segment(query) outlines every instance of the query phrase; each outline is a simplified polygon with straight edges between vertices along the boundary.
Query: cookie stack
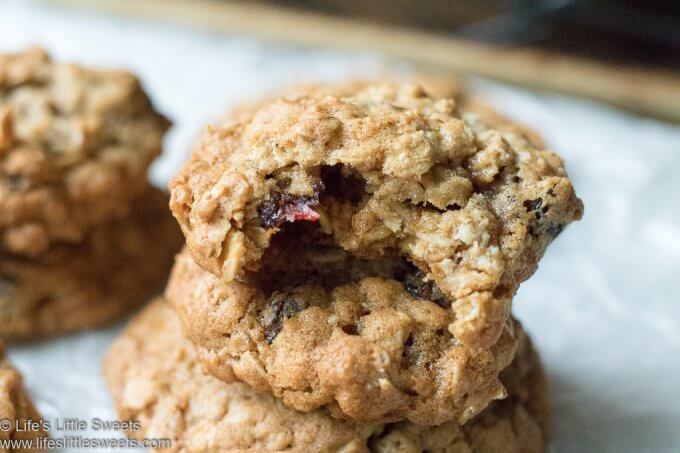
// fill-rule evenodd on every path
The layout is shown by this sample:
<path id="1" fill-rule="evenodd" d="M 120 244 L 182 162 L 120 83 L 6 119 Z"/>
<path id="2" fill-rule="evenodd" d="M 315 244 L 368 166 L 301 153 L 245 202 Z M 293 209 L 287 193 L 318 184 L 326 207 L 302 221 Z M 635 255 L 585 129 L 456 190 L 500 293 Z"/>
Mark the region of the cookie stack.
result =
<path id="1" fill-rule="evenodd" d="M 164 300 L 155 303 L 133 322 L 111 349 L 104 369 L 122 419 L 139 419 L 143 428 L 133 436 L 171 438 L 174 451 L 478 451 L 529 452 L 545 450 L 549 428 L 548 398 L 544 374 L 528 339 L 509 311 L 519 284 L 531 275 L 549 243 L 583 211 L 558 156 L 537 147 L 535 138 L 494 115 L 476 113 L 455 99 L 437 96 L 414 84 L 356 84 L 349 87 L 318 88 L 241 111 L 236 118 L 206 129 L 188 162 L 171 183 L 171 207 L 186 237 L 187 247 L 177 258 Z"/>
<path id="2" fill-rule="evenodd" d="M 168 197 L 147 182 L 147 168 L 161 150 L 163 136 L 169 125 L 166 119 L 154 111 L 138 80 L 130 73 L 96 70 L 52 61 L 43 50 L 31 50 L 22 53 L 0 55 L 0 338 L 30 338 L 56 334 L 92 327 L 109 322 L 147 299 L 164 284 L 174 254 L 181 244 L 181 235 L 167 210 Z"/>

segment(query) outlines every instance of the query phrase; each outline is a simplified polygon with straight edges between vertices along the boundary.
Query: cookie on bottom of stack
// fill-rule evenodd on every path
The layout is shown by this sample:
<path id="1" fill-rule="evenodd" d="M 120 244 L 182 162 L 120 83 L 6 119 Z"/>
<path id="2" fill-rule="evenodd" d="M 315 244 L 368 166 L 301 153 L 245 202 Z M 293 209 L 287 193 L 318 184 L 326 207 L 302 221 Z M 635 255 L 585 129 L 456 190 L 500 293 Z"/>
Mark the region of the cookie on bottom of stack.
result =
<path id="1" fill-rule="evenodd" d="M 168 195 L 149 186 L 145 193 L 133 203 L 129 218 L 107 223 L 92 231 L 82 244 L 63 244 L 51 247 L 43 256 L 30 259 L 5 254 L 0 257 L 0 338 L 25 339 L 55 335 L 95 327 L 112 322 L 162 289 L 173 261 L 173 257 L 182 242 L 181 233 L 167 211 Z"/>
<path id="2" fill-rule="evenodd" d="M 192 343 L 182 336 L 179 318 L 164 300 L 157 300 L 135 319 L 111 348 L 105 360 L 104 373 L 116 403 L 119 416 L 122 420 L 139 420 L 142 429 L 128 434 L 137 438 L 164 438 L 172 441 L 172 446 L 163 450 L 180 452 L 233 451 L 332 451 L 355 452 L 420 452 L 424 450 L 458 452 L 541 452 L 547 449 L 550 414 L 546 380 L 537 356 L 525 334 L 519 331 L 519 348 L 514 362 L 502 373 L 501 378 L 509 393 L 508 398 L 493 403 L 482 413 L 463 426 L 451 422 L 435 427 L 426 427 L 407 422 L 386 424 L 333 419 L 324 408 L 308 413 L 295 412 L 270 395 L 257 393 L 245 384 L 227 384 L 204 373 L 197 359 Z"/>
<path id="3" fill-rule="evenodd" d="M 38 438 L 47 436 L 43 430 L 16 430 L 17 427 L 22 427 L 29 421 L 39 422 L 40 416 L 23 387 L 21 375 L 15 370 L 6 358 L 3 344 L 0 341 L 0 421 L 9 422 L 11 426 L 10 430 L 0 429 L 0 453 L 4 453 L 30 451 L 34 452 L 43 450 L 35 448 L 31 449 L 25 448 L 3 448 L 2 441 L 32 442 Z"/>

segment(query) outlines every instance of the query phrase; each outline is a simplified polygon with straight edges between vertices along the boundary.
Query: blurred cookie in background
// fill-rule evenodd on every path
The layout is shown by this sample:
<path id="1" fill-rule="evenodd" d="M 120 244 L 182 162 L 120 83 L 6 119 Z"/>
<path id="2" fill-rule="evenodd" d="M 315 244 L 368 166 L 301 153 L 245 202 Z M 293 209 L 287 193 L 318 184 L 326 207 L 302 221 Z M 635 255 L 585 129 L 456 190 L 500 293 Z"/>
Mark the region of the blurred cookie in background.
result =
<path id="1" fill-rule="evenodd" d="M 0 54 L 0 252 L 35 257 L 47 251 L 53 243 L 80 243 L 94 227 L 108 221 L 125 217 L 129 213 L 131 202 L 146 190 L 148 166 L 161 153 L 163 137 L 170 123 L 154 110 L 138 79 L 129 72 L 92 69 L 54 61 L 40 48 L 14 54 Z"/>
<path id="2" fill-rule="evenodd" d="M 85 68 L 75 64 L 54 61 L 42 49 L 31 49 L 20 53 L 0 54 L 0 338 L 12 339 L 41 337 L 90 328 L 111 322 L 161 289 L 175 253 L 180 246 L 181 236 L 167 208 L 168 196 L 150 186 L 147 177 L 148 167 L 161 152 L 164 134 L 171 123 L 154 110 L 138 79 L 129 72 Z"/>
<path id="3" fill-rule="evenodd" d="M 89 232 L 83 243 L 55 245 L 40 257 L 31 259 L 13 256 L 0 256 L 0 338 L 21 339 L 45 337 L 109 324 L 161 291 L 165 283 L 176 252 L 181 246 L 182 237 L 178 227 L 168 212 L 168 195 L 148 185 L 144 194 L 133 202 L 129 217 L 102 225 Z"/>

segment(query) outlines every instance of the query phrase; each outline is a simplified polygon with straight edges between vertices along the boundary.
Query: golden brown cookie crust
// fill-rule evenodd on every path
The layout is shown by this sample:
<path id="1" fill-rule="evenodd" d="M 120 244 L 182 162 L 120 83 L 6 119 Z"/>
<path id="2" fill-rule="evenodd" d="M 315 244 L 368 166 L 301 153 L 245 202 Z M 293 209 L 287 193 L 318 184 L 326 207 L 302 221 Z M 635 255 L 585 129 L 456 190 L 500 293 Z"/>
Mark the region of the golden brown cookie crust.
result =
<path id="1" fill-rule="evenodd" d="M 508 135 L 514 135 L 529 142 L 533 147 L 541 149 L 545 148 L 545 142 L 539 133 L 525 125 L 511 120 L 492 108 L 488 102 L 468 89 L 464 81 L 451 74 L 421 74 L 408 77 L 389 76 L 385 77 L 392 83 L 413 83 L 421 86 L 430 97 L 439 99 L 444 98 L 454 100 L 462 117 L 471 123 L 480 120 L 489 127 Z M 335 85 L 331 84 L 310 84 L 288 87 L 283 90 L 277 90 L 280 96 L 272 95 L 254 102 L 249 102 L 230 108 L 223 120 L 245 120 L 252 117 L 262 107 L 282 96 L 290 98 L 313 94 L 315 95 L 350 96 L 360 90 L 380 82 L 376 80 L 354 80 Z"/>
<path id="2" fill-rule="evenodd" d="M 0 340 L 0 420 L 9 420 L 13 427 L 22 426 L 28 421 L 40 421 L 40 416 L 26 392 L 23 386 L 21 375 L 14 369 L 5 356 L 4 346 Z M 13 429 L 9 431 L 0 430 L 0 440 L 25 440 L 36 439 L 39 437 L 46 437 L 46 433 L 41 430 L 32 431 L 34 430 L 17 431 Z M 36 452 L 44 450 L 32 449 L 30 450 L 18 449 L 7 450 L 0 447 L 0 453 L 8 453 L 29 451 Z"/>
<path id="3" fill-rule="evenodd" d="M 391 278 L 377 277 L 374 261 L 368 277 L 363 277 L 362 262 L 354 263 L 338 250 L 302 253 L 304 246 L 295 245 L 282 251 L 281 258 L 294 276 L 301 275 L 303 267 L 326 268 L 329 273 L 309 275 L 297 285 L 269 294 L 251 282 L 223 282 L 197 265 L 186 251 L 178 256 L 165 295 L 178 310 L 188 336 L 196 344 L 199 359 L 209 373 L 227 382 L 242 381 L 261 391 L 271 393 L 296 410 L 307 412 L 325 406 L 337 417 L 386 422 L 407 419 L 419 424 L 436 425 L 453 420 L 463 423 L 480 412 L 493 400 L 507 395 L 497 376 L 515 357 L 516 339 L 512 324 L 508 324 L 498 342 L 488 350 L 471 351 L 455 339 L 447 329 L 452 317 L 451 311 L 428 300 L 418 299 L 408 292 L 406 285 Z M 265 269 L 268 284 L 276 274 Z M 343 281 L 342 273 L 349 273 L 349 281 Z"/>
<path id="4" fill-rule="evenodd" d="M 436 284 L 450 304 L 454 317 L 448 328 L 458 341 L 475 350 L 491 347 L 500 336 L 509 314 L 510 302 L 520 283 L 532 274 L 547 246 L 570 222 L 581 217 L 582 208 L 557 154 L 534 148 L 524 135 L 491 129 L 479 115 L 472 120 L 459 113 L 454 99 L 432 98 L 418 85 L 372 84 L 346 96 L 319 92 L 273 101 L 252 114 L 208 128 L 194 148 L 191 159 L 171 182 L 171 207 L 184 232 L 192 256 L 203 267 L 227 282 L 261 270 L 263 259 L 274 237 L 297 223 L 313 223 L 318 231 L 350 254 L 371 260 L 388 256 L 406 258 Z"/>
<path id="5" fill-rule="evenodd" d="M 167 304 L 159 300 L 143 311 L 115 342 L 105 358 L 104 372 L 121 420 L 133 419 L 141 422 L 142 430 L 128 433 L 135 438 L 155 437 L 172 439 L 173 447 L 164 451 L 177 452 L 260 452 L 269 451 L 418 452 L 426 451 L 535 453 L 546 451 L 549 428 L 548 392 L 542 370 L 528 339 L 522 334 L 517 359 L 502 375 L 511 395 L 507 399 L 496 402 L 481 414 L 462 427 L 453 422 L 432 428 L 418 426 L 408 422 L 384 424 L 333 419 L 324 409 L 308 413 L 295 412 L 270 395 L 257 393 L 244 384 L 227 384 L 204 373 L 196 357 L 192 344 L 182 336 L 179 319 Z"/>
<path id="6" fill-rule="evenodd" d="M 36 256 L 45 252 L 53 242 L 80 242 L 92 228 L 106 221 L 128 215 L 130 201 L 145 191 L 147 167 L 161 150 L 163 136 L 170 123 L 154 111 L 137 78 L 128 72 L 96 70 L 52 61 L 43 50 L 35 49 L 16 54 L 0 54 L 0 249 L 17 255 Z"/>
<path id="7" fill-rule="evenodd" d="M 174 255 L 181 246 L 182 236 L 167 208 L 168 195 L 147 185 L 147 191 L 135 201 L 129 218 L 99 226 L 90 232 L 82 244 L 55 246 L 38 258 L 28 259 L 0 253 L 0 338 L 25 339 L 55 335 L 95 327 L 112 322 L 162 289 L 172 265 Z"/>

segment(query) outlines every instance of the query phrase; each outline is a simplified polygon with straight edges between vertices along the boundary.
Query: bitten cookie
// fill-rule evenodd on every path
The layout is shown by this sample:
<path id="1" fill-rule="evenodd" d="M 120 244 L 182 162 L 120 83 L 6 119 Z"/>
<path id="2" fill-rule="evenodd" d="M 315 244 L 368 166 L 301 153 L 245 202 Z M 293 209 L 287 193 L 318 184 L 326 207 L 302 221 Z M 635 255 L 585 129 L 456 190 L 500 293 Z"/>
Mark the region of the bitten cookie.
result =
<path id="1" fill-rule="evenodd" d="M 0 453 L 25 452 L 39 452 L 43 449 L 15 448 L 11 449 L 1 446 L 2 441 L 18 440 L 33 441 L 39 437 L 44 437 L 48 435 L 42 430 L 30 430 L 25 428 L 26 422 L 31 421 L 39 422 L 41 418 L 23 387 L 21 376 L 11 365 L 5 356 L 4 346 L 0 340 L 0 421 L 6 421 L 10 422 L 11 430 L 0 429 Z M 17 431 L 17 427 L 22 428 Z"/>
<path id="2" fill-rule="evenodd" d="M 491 400 L 506 397 L 505 389 L 498 377 L 515 356 L 516 340 L 512 324 L 508 323 L 499 340 L 489 349 L 473 351 L 463 346 L 447 329 L 453 315 L 431 284 L 424 281 L 419 271 L 404 262 L 399 270 L 393 261 L 361 260 L 337 248 L 312 247 L 305 242 L 315 243 L 313 236 L 300 236 L 294 241 L 282 233 L 269 249 L 276 253 L 260 272 L 258 281 L 224 283 L 197 265 L 186 251 L 178 257 L 165 294 L 179 312 L 189 338 L 195 342 L 199 359 L 209 373 L 227 382 L 242 381 L 260 391 L 271 393 L 296 410 L 307 412 L 325 405 L 335 417 L 387 422 L 405 419 L 424 425 L 436 425 L 453 420 L 463 423 L 486 408 Z M 290 282 L 297 277 L 302 281 L 285 287 L 280 281 Z"/>
<path id="3" fill-rule="evenodd" d="M 258 393 L 244 384 L 227 384 L 204 373 L 196 358 L 192 344 L 182 336 L 178 317 L 167 304 L 159 300 L 139 315 L 116 341 L 108 353 L 104 365 L 104 374 L 114 398 L 121 420 L 139 420 L 142 429 L 128 434 L 137 438 L 164 438 L 172 440 L 172 447 L 164 450 L 175 452 L 256 452 L 273 451 L 406 452 L 441 451 L 466 453 L 477 452 L 532 453 L 546 451 L 550 423 L 548 393 L 545 379 L 539 361 L 526 336 L 519 331 L 520 343 L 517 357 L 511 366 L 503 372 L 502 378 L 509 391 L 508 399 L 495 402 L 481 414 L 463 426 L 450 422 L 437 427 L 425 427 L 406 422 L 386 424 L 339 420 L 332 418 L 325 409 L 307 413 L 295 412 L 270 395 Z"/>
<path id="4" fill-rule="evenodd" d="M 260 271 L 266 265 L 272 241 L 282 233 L 309 234 L 312 229 L 318 240 L 366 260 L 390 259 L 412 263 L 454 315 L 448 328 L 458 342 L 476 350 L 490 347 L 499 339 L 509 315 L 510 302 L 520 283 L 532 274 L 547 246 L 570 222 L 582 216 L 582 203 L 576 196 L 559 157 L 551 152 L 534 148 L 524 136 L 490 129 L 479 116 L 472 122 L 461 116 L 454 100 L 432 98 L 418 85 L 371 84 L 348 96 L 312 94 L 274 101 L 249 116 L 208 128 L 194 148 L 191 159 L 171 182 L 171 207 L 184 232 L 192 256 L 203 267 L 227 283 Z"/>
<path id="5" fill-rule="evenodd" d="M 99 226 L 88 234 L 83 243 L 55 246 L 38 258 L 26 259 L 0 254 L 0 337 L 15 339 L 47 336 L 95 327 L 112 322 L 162 289 L 172 265 L 174 254 L 181 248 L 182 236 L 167 208 L 168 195 L 147 185 L 146 192 L 134 202 L 129 218 Z"/>
<path id="6" fill-rule="evenodd" d="M 128 204 L 145 190 L 147 168 L 161 150 L 163 136 L 170 123 L 154 111 L 137 78 L 128 72 L 96 70 L 52 61 L 44 51 L 35 49 L 16 54 L 0 54 L 0 249 L 17 255 L 36 256 L 46 251 L 53 242 L 80 242 L 92 228 L 108 220 L 125 216 L 130 208 Z"/>

